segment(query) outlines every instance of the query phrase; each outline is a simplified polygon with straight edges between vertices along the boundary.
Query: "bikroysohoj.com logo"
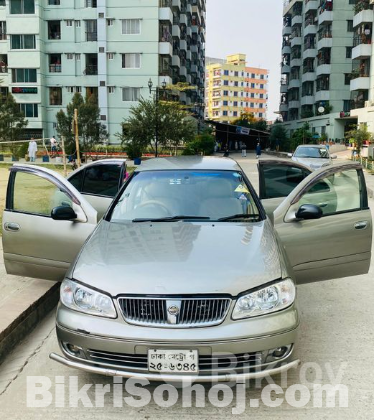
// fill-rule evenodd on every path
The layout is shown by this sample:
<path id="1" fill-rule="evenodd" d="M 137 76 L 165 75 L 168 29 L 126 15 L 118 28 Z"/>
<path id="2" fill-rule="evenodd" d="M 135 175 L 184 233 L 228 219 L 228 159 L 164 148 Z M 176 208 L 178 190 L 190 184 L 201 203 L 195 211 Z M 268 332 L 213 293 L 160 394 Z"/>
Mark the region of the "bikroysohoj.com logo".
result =
<path id="1" fill-rule="evenodd" d="M 302 364 L 296 376 L 294 370 L 289 381 L 290 371 L 285 371 L 275 379 L 269 376 L 245 382 L 213 383 L 208 386 L 197 382 L 193 383 L 186 381 L 177 385 L 169 383 L 157 384 L 152 385 L 146 378 L 133 378 L 127 379 L 117 376 L 109 379 L 105 377 L 106 383 L 91 383 L 81 384 L 78 376 L 57 376 L 52 379 L 44 376 L 27 376 L 27 404 L 29 408 L 53 407 L 61 408 L 82 406 L 88 408 L 96 407 L 100 408 L 109 406 L 122 408 L 128 406 L 134 408 L 138 408 L 153 404 L 163 408 L 169 408 L 178 404 L 184 408 L 194 407 L 203 408 L 211 406 L 219 408 L 230 407 L 232 414 L 237 415 L 244 413 L 247 408 L 257 408 L 263 406 L 274 408 L 284 405 L 299 408 L 307 406 L 332 408 L 337 407 L 343 408 L 348 407 L 349 395 L 347 386 L 341 383 L 346 367 L 345 362 L 334 370 L 328 362 L 322 368 L 318 363 L 309 362 Z M 252 397 L 255 392 L 256 398 Z"/>

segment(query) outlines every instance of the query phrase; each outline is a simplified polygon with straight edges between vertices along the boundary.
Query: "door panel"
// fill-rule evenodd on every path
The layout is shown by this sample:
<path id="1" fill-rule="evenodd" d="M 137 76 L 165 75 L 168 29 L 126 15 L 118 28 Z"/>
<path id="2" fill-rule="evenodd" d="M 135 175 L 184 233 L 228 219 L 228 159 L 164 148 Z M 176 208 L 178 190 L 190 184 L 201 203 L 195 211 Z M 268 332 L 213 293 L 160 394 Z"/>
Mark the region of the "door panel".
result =
<path id="1" fill-rule="evenodd" d="M 295 188 L 301 182 L 311 173 L 310 169 L 302 165 L 292 161 L 280 160 L 274 159 L 272 160 L 260 160 L 258 164 L 259 176 L 259 196 L 267 214 L 271 215 L 278 206 Z"/>
<path id="2" fill-rule="evenodd" d="M 8 274 L 12 274 L 54 280 L 62 280 L 70 264 L 75 258 L 84 242 L 96 226 L 97 220 L 97 213 L 92 207 L 67 180 L 58 174 L 47 169 L 29 165 L 12 166 L 8 186 L 6 208 L 3 215 L 3 245 L 5 266 Z M 71 206 L 77 215 L 75 221 L 57 221 L 52 219 L 50 215 L 53 208 L 60 205 Z"/>
<path id="3" fill-rule="evenodd" d="M 290 263 L 293 268 L 297 283 L 306 283 L 367 273 L 370 267 L 372 238 L 372 220 L 371 213 L 368 207 L 366 187 L 361 168 L 358 164 L 343 165 L 345 164 L 315 171 L 295 189 L 274 212 L 274 224 Z M 317 220 L 298 220 L 295 215 L 299 207 L 304 204 L 313 204 L 321 207 L 323 214 L 322 218 Z"/>
<path id="4" fill-rule="evenodd" d="M 109 197 L 105 197 L 86 194 L 83 194 L 86 199 L 98 213 L 98 220 L 102 220 L 101 219 L 107 210 L 109 206 L 112 202 L 113 198 Z"/>

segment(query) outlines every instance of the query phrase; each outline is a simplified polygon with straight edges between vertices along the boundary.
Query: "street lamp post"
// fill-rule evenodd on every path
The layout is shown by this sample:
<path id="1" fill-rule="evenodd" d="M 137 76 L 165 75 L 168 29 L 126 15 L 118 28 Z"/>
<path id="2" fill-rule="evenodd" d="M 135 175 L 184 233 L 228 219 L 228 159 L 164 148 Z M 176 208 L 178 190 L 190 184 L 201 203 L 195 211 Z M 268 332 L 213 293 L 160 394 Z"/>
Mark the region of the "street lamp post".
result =
<path id="1" fill-rule="evenodd" d="M 160 96 L 159 97 L 160 90 L 159 86 L 156 86 L 154 90 L 153 87 L 153 83 L 151 77 L 148 82 L 149 92 L 151 95 L 153 91 L 154 93 L 155 91 L 155 105 L 156 103 L 155 112 L 155 156 L 157 159 L 158 155 L 158 139 L 159 135 L 158 118 L 158 111 Z M 164 96 L 165 94 L 167 84 L 165 78 L 162 84 L 162 88 Z"/>

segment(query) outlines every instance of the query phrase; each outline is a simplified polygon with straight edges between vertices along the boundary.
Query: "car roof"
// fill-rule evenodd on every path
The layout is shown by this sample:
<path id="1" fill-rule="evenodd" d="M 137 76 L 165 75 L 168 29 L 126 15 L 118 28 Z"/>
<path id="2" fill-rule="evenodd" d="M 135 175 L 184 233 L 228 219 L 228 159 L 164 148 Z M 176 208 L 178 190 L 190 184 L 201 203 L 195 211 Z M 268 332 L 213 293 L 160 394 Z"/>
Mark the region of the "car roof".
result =
<path id="1" fill-rule="evenodd" d="M 300 145 L 296 148 L 326 148 L 326 145 L 309 144 L 304 144 L 306 145 Z"/>
<path id="2" fill-rule="evenodd" d="M 216 157 L 188 156 L 184 156 L 180 157 L 155 158 L 146 161 L 136 168 L 135 172 L 153 171 L 162 170 L 211 170 L 234 171 L 240 171 L 242 170 L 236 161 L 230 158 Z"/>

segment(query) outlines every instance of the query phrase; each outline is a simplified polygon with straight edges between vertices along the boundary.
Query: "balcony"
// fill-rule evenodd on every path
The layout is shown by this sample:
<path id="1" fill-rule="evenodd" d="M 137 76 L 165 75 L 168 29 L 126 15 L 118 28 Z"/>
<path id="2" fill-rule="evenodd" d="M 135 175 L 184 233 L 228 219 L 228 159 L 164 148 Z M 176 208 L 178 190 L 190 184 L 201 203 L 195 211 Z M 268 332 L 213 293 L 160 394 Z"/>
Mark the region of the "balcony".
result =
<path id="1" fill-rule="evenodd" d="M 173 14 L 171 9 L 169 8 L 171 7 L 160 7 L 159 10 L 159 20 L 164 21 L 168 21 L 172 23 L 173 21 Z"/>
<path id="2" fill-rule="evenodd" d="M 166 55 L 171 56 L 173 55 L 173 51 L 172 44 L 169 42 L 159 42 L 159 54 L 162 55 Z"/>
<path id="3" fill-rule="evenodd" d="M 315 58 L 317 54 L 317 50 L 314 48 L 310 47 L 310 48 L 304 50 L 303 54 L 303 58 L 304 60 L 310 58 L 314 59 Z"/>
<path id="4" fill-rule="evenodd" d="M 352 59 L 361 59 L 366 58 L 371 56 L 372 52 L 372 44 L 359 44 L 352 49 Z"/>
<path id="5" fill-rule="evenodd" d="M 328 22 L 332 22 L 333 20 L 333 13 L 332 11 L 324 10 L 318 17 L 318 24 L 321 25 Z"/>
<path id="6" fill-rule="evenodd" d="M 182 8 L 181 4 L 181 0 L 172 0 L 172 5 L 173 7 L 178 9 L 181 10 Z"/>
<path id="7" fill-rule="evenodd" d="M 282 35 L 285 36 L 291 35 L 292 31 L 292 30 L 291 26 L 284 26 L 282 31 Z"/>
<path id="8" fill-rule="evenodd" d="M 321 90 L 317 92 L 316 91 L 315 97 L 315 101 L 317 102 L 324 101 L 328 101 L 330 98 L 330 91 L 328 90 Z"/>
<path id="9" fill-rule="evenodd" d="M 97 75 L 98 73 L 98 66 L 94 64 L 88 64 L 85 69 L 83 73 L 83 74 L 88 76 L 93 75 Z"/>
<path id="10" fill-rule="evenodd" d="M 369 90 L 370 88 L 370 77 L 358 77 L 356 78 L 351 80 L 350 83 L 350 89 L 351 91 L 364 90 Z"/>
<path id="11" fill-rule="evenodd" d="M 363 10 L 354 16 L 353 21 L 353 27 L 356 27 L 364 23 L 373 23 L 374 19 L 374 17 L 373 10 L 369 9 L 367 10 Z"/>
<path id="12" fill-rule="evenodd" d="M 173 25 L 172 30 L 172 35 L 173 37 L 180 38 L 181 34 L 181 31 L 179 26 L 177 25 Z"/>
<path id="13" fill-rule="evenodd" d="M 298 100 L 290 100 L 289 103 L 289 109 L 296 109 L 300 108 L 300 101 Z"/>
<path id="14" fill-rule="evenodd" d="M 290 73 L 290 66 L 286 64 L 283 64 L 281 67 L 281 73 L 284 74 Z"/>
<path id="15" fill-rule="evenodd" d="M 319 50 L 323 48 L 331 48 L 332 46 L 332 37 L 325 36 L 318 40 L 317 47 L 318 51 Z"/>
<path id="16" fill-rule="evenodd" d="M 289 85 L 289 89 L 296 88 L 300 88 L 300 80 L 297 78 L 290 80 Z"/>
<path id="17" fill-rule="evenodd" d="M 282 93 L 287 93 L 288 91 L 288 85 L 286 84 L 281 84 L 280 91 Z"/>
<path id="18" fill-rule="evenodd" d="M 284 44 L 282 48 L 282 54 L 290 54 L 291 52 L 291 44 Z"/>
<path id="19" fill-rule="evenodd" d="M 295 46 L 300 45 L 301 47 L 302 43 L 302 39 L 301 36 L 298 36 L 294 37 L 291 41 L 291 48 Z"/>
<path id="20" fill-rule="evenodd" d="M 290 109 L 289 108 L 288 104 L 282 103 L 284 104 L 280 104 L 279 111 L 282 112 L 286 112 Z"/>
<path id="21" fill-rule="evenodd" d="M 86 32 L 86 41 L 91 42 L 97 41 L 97 32 L 93 32 L 89 31 L 91 32 Z"/>
<path id="22" fill-rule="evenodd" d="M 177 55 L 173 55 L 172 58 L 172 66 L 175 67 L 179 67 L 179 69 L 181 65 L 181 61 L 179 56 Z"/>
<path id="23" fill-rule="evenodd" d="M 304 18 L 300 15 L 297 15 L 293 17 L 291 23 L 292 28 L 294 26 L 302 25 L 303 19 Z"/>
<path id="24" fill-rule="evenodd" d="M 317 67 L 316 72 L 317 76 L 322 75 L 327 75 L 331 74 L 331 64 L 319 64 Z"/>
<path id="25" fill-rule="evenodd" d="M 320 3 L 316 0 L 306 0 L 305 3 L 304 9 L 305 13 L 312 10 L 317 10 L 318 8 L 318 3 Z"/>
<path id="26" fill-rule="evenodd" d="M 301 58 L 295 58 L 291 60 L 290 65 L 291 69 L 293 67 L 301 67 L 302 63 L 302 62 Z"/>
<path id="27" fill-rule="evenodd" d="M 304 36 L 313 35 L 315 35 L 317 32 L 317 26 L 314 24 L 309 24 L 309 25 L 305 27 L 304 32 Z"/>
<path id="28" fill-rule="evenodd" d="M 310 93 L 306 93 L 305 96 L 302 96 L 301 101 L 301 106 L 310 105 L 314 105 L 315 101 L 314 95 Z"/>
<path id="29" fill-rule="evenodd" d="M 314 82 L 316 79 L 316 74 L 313 70 L 311 71 L 305 72 L 302 76 L 302 83 L 307 82 Z"/>

